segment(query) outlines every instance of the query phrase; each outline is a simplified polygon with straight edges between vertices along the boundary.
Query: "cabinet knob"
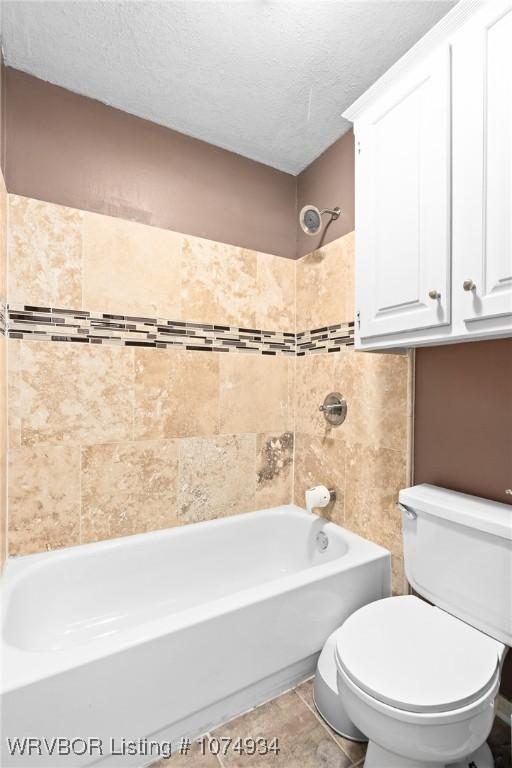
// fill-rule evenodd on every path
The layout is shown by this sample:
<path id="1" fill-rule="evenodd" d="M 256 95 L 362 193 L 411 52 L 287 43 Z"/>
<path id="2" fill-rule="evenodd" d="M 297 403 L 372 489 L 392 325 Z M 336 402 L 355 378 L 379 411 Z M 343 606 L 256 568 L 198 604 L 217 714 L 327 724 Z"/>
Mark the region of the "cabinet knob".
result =
<path id="1" fill-rule="evenodd" d="M 463 289 L 467 292 L 476 290 L 476 284 L 470 279 L 463 281 Z"/>
<path id="2" fill-rule="evenodd" d="M 433 300 L 436 300 L 441 298 L 441 294 L 435 289 L 433 289 L 428 292 L 428 296 Z"/>

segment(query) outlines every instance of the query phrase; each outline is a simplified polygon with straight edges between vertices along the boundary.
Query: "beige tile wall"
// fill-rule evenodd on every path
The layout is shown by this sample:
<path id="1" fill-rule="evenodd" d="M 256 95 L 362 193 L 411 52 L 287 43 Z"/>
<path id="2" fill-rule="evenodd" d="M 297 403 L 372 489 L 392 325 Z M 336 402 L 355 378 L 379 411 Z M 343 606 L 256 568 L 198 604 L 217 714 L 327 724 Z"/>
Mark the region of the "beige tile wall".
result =
<path id="1" fill-rule="evenodd" d="M 392 550 L 395 591 L 403 591 L 401 539 L 395 498 L 408 476 L 408 357 L 393 355 L 369 355 L 344 347 L 341 352 L 293 358 L 179 351 L 15 340 L 9 341 L 9 553 L 28 553 L 207 519 L 303 499 L 305 488 L 321 482 L 337 488 L 337 501 L 326 515 Z M 296 262 L 143 225 L 10 195 L 10 302 L 152 316 L 287 331 L 310 329 L 353 319 L 353 232 Z M 338 429 L 328 429 L 317 407 L 331 390 L 341 391 L 350 403 L 347 421 Z"/>
<path id="2" fill-rule="evenodd" d="M 157 316 L 171 319 L 244 326 L 286 331 L 294 331 L 294 292 L 295 264 L 291 260 L 181 234 L 159 228 L 9 194 L 9 303 L 26 304 L 124 314 Z"/>
<path id="3" fill-rule="evenodd" d="M 297 331 L 313 329 L 354 319 L 354 246 L 355 238 L 353 232 L 299 259 L 296 264 L 296 303 L 297 309 L 296 326 Z"/>
<path id="4" fill-rule="evenodd" d="M 338 499 L 326 512 L 327 516 L 357 533 L 390 549 L 392 554 L 394 592 L 401 593 L 407 589 L 404 581 L 400 518 L 396 505 L 398 491 L 409 482 L 410 358 L 404 355 L 363 353 L 346 346 L 339 352 L 298 357 L 296 363 L 295 436 L 295 469 L 294 500 L 302 505 L 306 488 L 319 482 L 336 489 Z M 350 321 L 354 318 L 353 284 L 354 234 L 352 233 L 307 256 L 297 262 L 297 330 Z M 330 391 L 341 392 L 348 402 L 348 415 L 340 427 L 330 427 L 317 408 Z M 313 286 L 318 286 L 317 301 L 311 299 Z"/>
<path id="5" fill-rule="evenodd" d="M 66 343 L 10 340 L 9 552 L 18 554 L 150 530 L 255 509 L 256 495 L 270 505 L 289 502 L 291 495 L 290 466 L 278 467 L 278 461 L 289 459 L 293 403 L 288 390 L 294 359 L 234 354 L 166 351 L 103 346 L 76 346 Z"/>
<path id="6" fill-rule="evenodd" d="M 0 573 L 3 567 L 7 548 L 7 420 L 7 409 L 6 405 L 7 393 L 7 344 L 5 336 L 0 332 Z M 7 269 L 7 195 L 3 176 L 0 170 L 0 309 L 4 312 L 6 299 Z"/>
<path id="7" fill-rule="evenodd" d="M 9 554 L 27 553 L 156 529 L 290 502 L 292 494 L 294 360 L 289 358 L 15 340 L 9 341 L 9 496 Z M 282 258 L 190 237 L 149 226 L 10 195 L 10 302 L 207 322 L 293 331 L 295 263 Z"/>

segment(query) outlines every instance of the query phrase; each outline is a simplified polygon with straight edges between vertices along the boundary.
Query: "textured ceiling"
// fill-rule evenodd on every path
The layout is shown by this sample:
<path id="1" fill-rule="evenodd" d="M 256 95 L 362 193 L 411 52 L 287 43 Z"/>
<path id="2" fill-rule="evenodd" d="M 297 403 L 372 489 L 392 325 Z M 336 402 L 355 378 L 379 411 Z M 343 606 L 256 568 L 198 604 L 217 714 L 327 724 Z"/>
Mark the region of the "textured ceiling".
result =
<path id="1" fill-rule="evenodd" d="M 2 1 L 2 36 L 6 64 L 149 120 L 296 175 L 350 127 L 339 115 L 455 3 L 446 0 L 209 0 L 114 2 L 46 2 Z"/>

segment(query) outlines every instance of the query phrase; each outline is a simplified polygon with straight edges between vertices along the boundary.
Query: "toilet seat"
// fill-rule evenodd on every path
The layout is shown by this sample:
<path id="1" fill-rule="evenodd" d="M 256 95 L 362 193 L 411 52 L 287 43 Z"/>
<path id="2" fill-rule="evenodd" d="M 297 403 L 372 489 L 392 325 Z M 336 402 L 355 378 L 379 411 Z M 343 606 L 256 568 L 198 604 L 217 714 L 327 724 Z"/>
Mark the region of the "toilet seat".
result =
<path id="1" fill-rule="evenodd" d="M 476 701 L 495 686 L 499 670 L 499 644 L 495 640 L 447 613 L 413 596 L 403 596 L 380 600 L 363 607 L 350 616 L 338 631 L 335 656 L 338 666 L 355 685 L 376 700 L 400 710 L 419 713 L 440 713 L 462 708 Z"/>

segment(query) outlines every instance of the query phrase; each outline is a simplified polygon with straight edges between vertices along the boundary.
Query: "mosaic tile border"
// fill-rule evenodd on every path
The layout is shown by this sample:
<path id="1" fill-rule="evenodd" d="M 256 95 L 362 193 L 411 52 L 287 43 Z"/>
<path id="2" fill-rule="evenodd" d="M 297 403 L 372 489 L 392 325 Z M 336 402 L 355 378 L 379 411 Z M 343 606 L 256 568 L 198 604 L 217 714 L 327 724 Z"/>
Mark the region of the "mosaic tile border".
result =
<path id="1" fill-rule="evenodd" d="M 175 348 L 196 351 L 240 352 L 272 355 L 295 355 L 295 334 L 230 326 L 169 320 L 156 317 L 134 316 L 24 305 L 9 306 L 9 338 L 58 341 L 126 346 L 162 348 Z"/>
<path id="2" fill-rule="evenodd" d="M 149 347 L 165 349 L 173 348 L 197 351 L 236 352 L 269 355 L 301 356 L 318 352 L 338 352 L 342 346 L 353 344 L 354 323 L 340 324 L 298 333 L 245 328 L 233 326 L 169 320 L 161 318 L 123 315 L 27 305 L 11 305 L 7 307 L 8 338 L 141 347 Z"/>
<path id="3" fill-rule="evenodd" d="M 296 334 L 296 352 L 297 356 L 302 356 L 315 353 L 324 352 L 339 352 L 342 346 L 353 346 L 354 342 L 354 331 L 355 325 L 352 320 L 351 322 L 322 327 L 318 329 L 302 331 Z"/>
<path id="4" fill-rule="evenodd" d="M 7 307 L 4 302 L 0 302 L 0 336 L 7 336 Z"/>

